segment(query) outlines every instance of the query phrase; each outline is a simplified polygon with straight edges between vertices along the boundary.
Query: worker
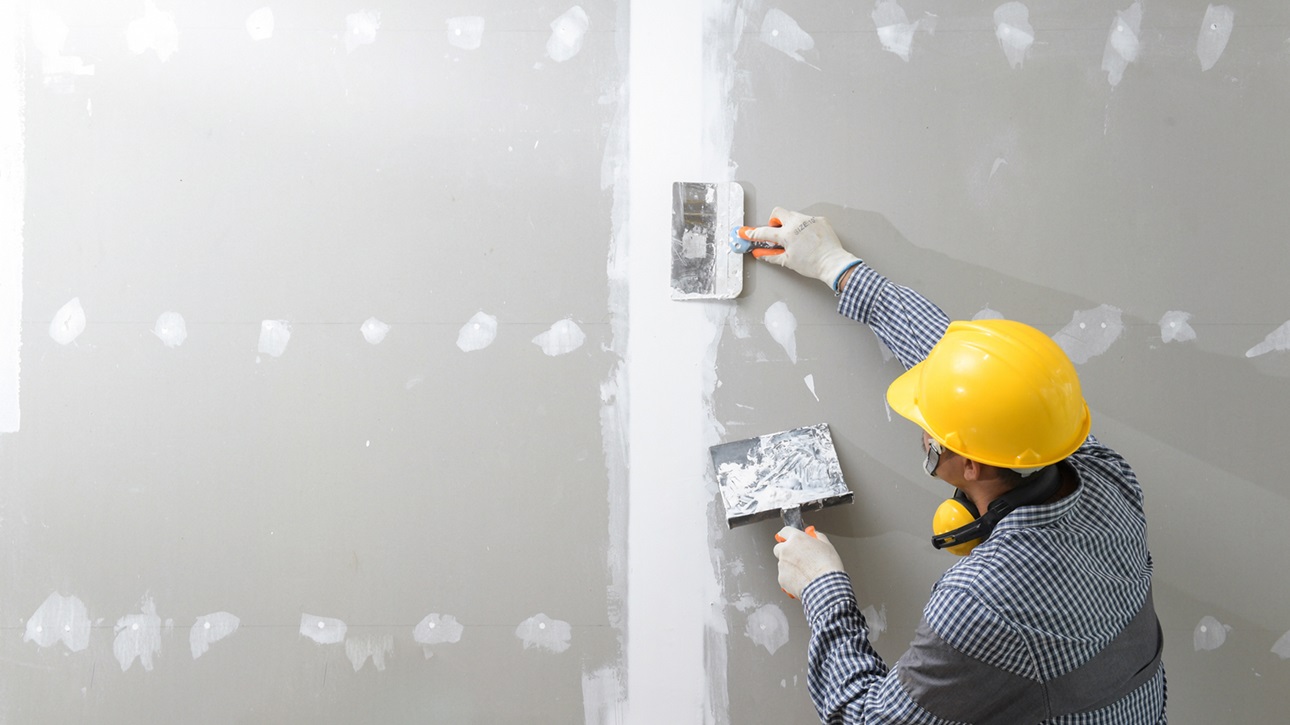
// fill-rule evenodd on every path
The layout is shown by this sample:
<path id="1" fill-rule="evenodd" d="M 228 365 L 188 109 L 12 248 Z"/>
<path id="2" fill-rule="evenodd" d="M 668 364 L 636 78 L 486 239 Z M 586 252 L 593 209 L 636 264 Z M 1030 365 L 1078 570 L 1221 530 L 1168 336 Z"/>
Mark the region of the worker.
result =
<path id="1" fill-rule="evenodd" d="M 749 237 L 781 246 L 784 252 L 760 258 L 830 285 L 839 298 L 839 313 L 870 326 L 906 369 L 886 390 L 889 407 L 922 428 L 924 471 L 954 486 L 953 496 L 933 516 L 933 545 L 964 555 L 936 582 L 908 650 L 889 667 L 871 646 L 868 627 L 838 553 L 825 535 L 784 527 L 774 548 L 781 588 L 801 602 L 811 631 L 808 653 L 808 690 L 824 723 L 1002 724 L 1055 723 L 1150 725 L 1165 722 L 1166 679 L 1161 659 L 1162 636 L 1151 597 L 1152 560 L 1147 547 L 1143 491 L 1124 458 L 1089 434 L 1089 414 L 1073 364 L 1051 338 L 1028 325 L 1006 320 L 955 321 L 917 292 L 889 281 L 845 249 L 826 219 L 776 207 L 771 225 L 750 230 Z"/>

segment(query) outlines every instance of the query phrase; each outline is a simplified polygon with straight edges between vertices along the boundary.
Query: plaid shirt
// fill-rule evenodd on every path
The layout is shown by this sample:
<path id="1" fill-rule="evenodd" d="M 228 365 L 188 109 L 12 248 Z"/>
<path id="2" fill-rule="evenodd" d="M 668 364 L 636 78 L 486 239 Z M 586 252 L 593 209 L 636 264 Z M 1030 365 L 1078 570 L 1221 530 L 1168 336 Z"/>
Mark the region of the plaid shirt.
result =
<path id="1" fill-rule="evenodd" d="M 1013 698 L 992 683 L 1007 682 L 1022 697 L 1038 698 L 1046 715 L 1030 720 L 1063 725 L 1153 725 L 1166 722 L 1164 668 L 1153 664 L 1139 670 L 1142 683 L 1118 699 L 1070 714 L 1053 714 L 1059 679 L 1104 653 L 1090 668 L 1119 655 L 1107 646 L 1134 622 L 1147 617 L 1159 633 L 1150 601 L 1151 558 L 1147 549 L 1142 490 L 1127 462 L 1092 436 L 1066 461 L 1079 477 L 1075 492 L 1053 503 L 1019 508 L 1001 520 L 989 538 L 956 563 L 935 584 L 910 651 L 889 668 L 868 642 L 868 629 L 846 574 L 838 572 L 818 577 L 803 591 L 802 602 L 812 633 L 808 654 L 808 686 L 821 720 L 827 723 L 908 723 L 938 725 L 983 721 L 1008 722 L 998 710 Z M 943 311 L 915 291 L 896 285 L 863 264 L 857 266 L 840 299 L 839 312 L 869 325 L 907 369 L 923 359 L 945 332 L 950 321 Z M 912 693 L 900 668 L 921 666 L 930 651 L 932 660 L 943 665 L 930 680 L 920 673 L 921 682 L 935 685 Z M 1076 686 L 1077 700 L 1104 693 L 1089 693 Z"/>

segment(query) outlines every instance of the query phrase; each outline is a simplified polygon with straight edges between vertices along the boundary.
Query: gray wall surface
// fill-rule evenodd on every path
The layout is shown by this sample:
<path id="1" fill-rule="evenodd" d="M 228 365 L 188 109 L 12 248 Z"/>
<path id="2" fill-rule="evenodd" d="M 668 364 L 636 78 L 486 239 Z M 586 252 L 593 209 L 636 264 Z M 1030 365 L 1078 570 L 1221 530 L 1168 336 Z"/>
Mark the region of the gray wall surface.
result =
<path id="1" fill-rule="evenodd" d="M 706 463 L 706 445 L 828 421 L 856 502 L 810 519 L 837 543 L 889 663 L 906 649 L 931 585 L 954 559 L 929 547 L 930 518 L 947 487 L 921 473 L 917 429 L 885 408 L 883 393 L 900 368 L 866 329 L 840 316 L 822 284 L 748 260 L 743 296 L 731 302 L 670 302 L 666 273 L 670 181 L 737 179 L 753 224 L 781 205 L 827 216 L 850 249 L 897 282 L 919 288 L 958 319 L 992 311 L 1070 338 L 1098 435 L 1135 465 L 1146 495 L 1173 723 L 1280 722 L 1290 680 L 1290 584 L 1279 535 L 1290 526 L 1290 496 L 1277 437 L 1290 411 L 1289 168 L 1290 6 L 1277 2 L 842 2 L 706 0 L 345 4 L 33 1 L 0 14 L 20 76 L 0 89 L 0 190 L 22 224 L 0 223 L 0 723 L 810 722 L 804 618 L 776 585 L 771 523 L 728 530 Z M 699 152 L 667 125 L 626 127 L 628 98 L 689 125 Z M 778 302 L 796 322 L 794 360 L 764 323 Z"/>
<path id="2" fill-rule="evenodd" d="M 612 197 L 601 177 L 623 77 L 619 5 L 595 0 L 572 3 L 271 3 L 271 36 L 256 3 L 59 2 L 30 7 L 23 23 L 26 182 L 20 431 L 0 436 L 0 722 L 579 722 L 584 718 L 584 680 L 595 693 L 600 670 L 621 658 L 621 630 L 612 619 L 622 590 L 611 566 L 611 478 L 603 448 L 601 387 L 613 367 L 606 267 Z M 46 331 L 60 309 L 75 297 L 85 313 L 84 331 L 63 345 Z M 238 617 L 238 628 L 197 657 L 189 637 L 206 637 L 203 617 L 223 611 Z M 459 333 L 479 311 L 497 318 L 496 340 L 482 349 L 459 349 Z M 58 626 L 80 626 L 67 601 L 83 602 L 92 629 L 82 650 L 44 639 Z M 545 352 L 532 340 L 565 319 L 586 337 Z M 160 314 L 182 314 L 188 337 L 173 348 L 153 333 Z M 278 357 L 259 345 L 263 320 L 288 323 L 290 340 Z M 420 644 L 413 628 L 432 614 L 444 633 L 461 624 L 460 640 Z M 369 343 L 360 329 L 373 316 L 390 327 L 384 340 Z M 335 643 L 317 643 L 300 631 L 314 616 Z M 74 74 L 67 56 L 94 70 Z"/>
<path id="3" fill-rule="evenodd" d="M 828 3 L 787 1 L 725 8 L 734 32 L 709 36 L 732 54 L 735 177 L 748 189 L 750 223 L 763 223 L 773 207 L 801 208 L 828 217 L 848 247 L 894 281 L 919 289 L 959 320 L 990 309 L 1057 335 L 1070 326 L 1110 324 L 1102 339 L 1072 344 L 1098 438 L 1123 453 L 1138 472 L 1146 494 L 1157 607 L 1165 633 L 1171 723 L 1281 722 L 1290 680 L 1290 585 L 1281 534 L 1290 524 L 1290 494 L 1276 437 L 1290 412 L 1290 289 L 1283 281 L 1289 268 L 1290 165 L 1290 6 L 1280 2 L 1234 2 L 1230 39 L 1222 48 L 1208 35 L 1224 31 L 1222 14 L 1207 16 L 1207 2 L 1025 2 L 1035 42 L 1013 63 L 996 30 L 995 3 L 912 2 Z M 717 412 L 733 439 L 822 420 L 830 423 L 857 504 L 820 513 L 812 521 L 834 537 L 856 583 L 858 602 L 887 616 L 876 647 L 890 663 L 905 650 L 933 582 L 955 559 L 929 547 L 931 515 L 949 488 L 922 473 L 918 429 L 884 407 L 885 388 L 901 369 L 866 328 L 836 314 L 834 297 L 817 282 L 758 265 L 720 348 Z M 729 567 L 723 582 L 733 603 L 743 595 L 782 607 L 793 630 L 788 644 L 772 655 L 748 636 L 729 640 L 731 721 L 784 721 L 809 710 L 802 656 L 807 634 L 799 606 L 777 596 L 768 530 L 737 529 L 716 537 Z M 795 365 L 760 323 L 767 306 L 784 300 L 798 319 Z M 1172 339 L 1169 311 L 1187 312 L 1193 340 Z M 1133 57 L 1113 84 L 1112 36 Z M 908 45 L 884 47 L 878 28 Z M 802 380 L 812 374 L 819 403 Z"/>

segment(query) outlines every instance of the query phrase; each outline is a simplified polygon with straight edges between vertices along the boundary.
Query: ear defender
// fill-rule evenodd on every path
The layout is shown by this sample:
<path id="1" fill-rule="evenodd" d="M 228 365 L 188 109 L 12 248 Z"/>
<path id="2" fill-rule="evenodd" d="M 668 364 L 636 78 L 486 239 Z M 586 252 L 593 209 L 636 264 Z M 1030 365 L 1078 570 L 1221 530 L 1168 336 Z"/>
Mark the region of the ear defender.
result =
<path id="1" fill-rule="evenodd" d="M 953 497 L 942 502 L 938 507 L 933 518 L 933 546 L 938 549 L 945 549 L 959 556 L 965 556 L 984 539 L 981 529 L 978 510 L 972 502 L 968 500 L 961 490 L 956 490 Z"/>
<path id="2" fill-rule="evenodd" d="M 1050 466 L 1036 474 L 1037 480 L 1020 485 L 992 501 L 984 515 L 980 515 L 976 507 L 961 490 L 957 488 L 953 497 L 942 502 L 934 514 L 932 545 L 937 549 L 946 549 L 959 556 L 966 556 L 975 547 L 988 538 L 999 521 L 1017 508 L 1041 503 L 1052 497 L 1060 489 L 1061 481 L 1057 466 Z"/>

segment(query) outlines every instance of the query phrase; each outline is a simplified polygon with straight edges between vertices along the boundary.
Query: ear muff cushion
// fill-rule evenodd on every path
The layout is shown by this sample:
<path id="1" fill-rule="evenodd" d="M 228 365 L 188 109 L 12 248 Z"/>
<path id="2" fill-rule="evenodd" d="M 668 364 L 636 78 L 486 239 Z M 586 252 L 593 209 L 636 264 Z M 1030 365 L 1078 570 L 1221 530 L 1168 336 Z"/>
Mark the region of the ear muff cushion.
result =
<path id="1" fill-rule="evenodd" d="M 933 536 L 940 536 L 973 524 L 977 518 L 964 503 L 956 498 L 944 500 L 938 507 L 933 518 Z M 978 537 L 946 548 L 949 552 L 962 556 L 967 554 L 982 540 Z"/>

